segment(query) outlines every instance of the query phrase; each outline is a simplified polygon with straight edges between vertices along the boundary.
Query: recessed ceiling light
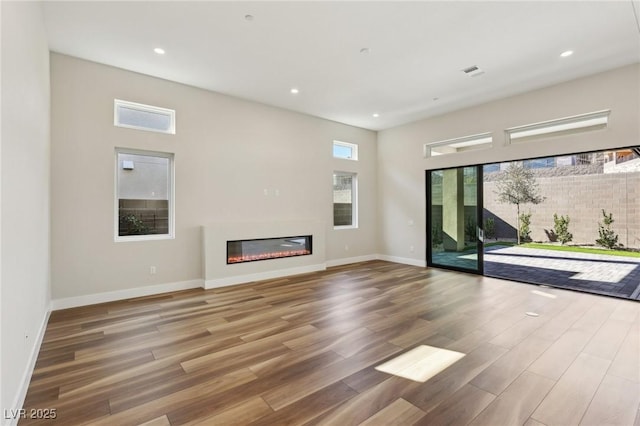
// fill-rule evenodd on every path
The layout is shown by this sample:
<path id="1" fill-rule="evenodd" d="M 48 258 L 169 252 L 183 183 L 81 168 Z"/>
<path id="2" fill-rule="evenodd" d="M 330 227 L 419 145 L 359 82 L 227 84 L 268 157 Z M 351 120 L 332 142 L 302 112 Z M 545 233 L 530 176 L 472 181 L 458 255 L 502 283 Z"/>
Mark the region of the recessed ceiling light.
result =
<path id="1" fill-rule="evenodd" d="M 244 16 L 245 20 L 250 21 L 252 21 L 254 18 L 254 16 L 250 14 L 248 14 Z"/>
<path id="2" fill-rule="evenodd" d="M 297 94 L 299 93 L 299 89 L 295 88 L 292 88 L 290 91 L 291 94 Z"/>
<path id="3" fill-rule="evenodd" d="M 563 52 L 559 55 L 562 57 L 567 57 L 571 56 L 574 52 L 572 50 L 568 50 Z"/>
<path id="4" fill-rule="evenodd" d="M 379 113 L 374 113 L 371 115 L 375 118 L 378 118 L 379 117 Z"/>
<path id="5" fill-rule="evenodd" d="M 157 47 L 158 48 L 154 48 L 154 52 L 159 55 L 163 55 L 165 54 L 165 50 L 161 48 Z"/>

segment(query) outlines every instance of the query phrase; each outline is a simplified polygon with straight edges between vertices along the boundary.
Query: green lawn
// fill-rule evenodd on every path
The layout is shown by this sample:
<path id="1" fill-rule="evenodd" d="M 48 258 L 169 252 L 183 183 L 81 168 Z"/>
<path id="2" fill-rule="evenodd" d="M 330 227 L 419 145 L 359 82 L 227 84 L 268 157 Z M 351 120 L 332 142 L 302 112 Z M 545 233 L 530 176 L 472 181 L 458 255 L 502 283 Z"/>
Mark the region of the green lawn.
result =
<path id="1" fill-rule="evenodd" d="M 525 243 L 519 247 L 553 250 L 559 251 L 574 252 L 611 255 L 618 256 L 640 258 L 640 252 L 625 251 L 619 250 L 612 250 L 596 248 L 589 248 L 570 246 L 564 246 L 547 244 L 533 243 Z"/>

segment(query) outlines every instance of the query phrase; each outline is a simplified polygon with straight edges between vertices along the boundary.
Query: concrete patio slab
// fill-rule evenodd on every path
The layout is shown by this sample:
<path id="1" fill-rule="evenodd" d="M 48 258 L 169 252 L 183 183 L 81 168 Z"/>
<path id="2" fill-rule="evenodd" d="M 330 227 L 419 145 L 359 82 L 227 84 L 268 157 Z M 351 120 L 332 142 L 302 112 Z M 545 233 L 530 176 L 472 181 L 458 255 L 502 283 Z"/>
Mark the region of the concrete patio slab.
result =
<path id="1" fill-rule="evenodd" d="M 513 246 L 494 246 L 484 249 L 484 274 L 488 276 L 545 285 L 634 300 L 640 300 L 640 258 L 626 257 L 610 255 L 560 251 Z M 444 252 L 434 253 L 434 263 L 473 270 L 477 267 L 477 253 L 470 251 L 463 252 Z"/>

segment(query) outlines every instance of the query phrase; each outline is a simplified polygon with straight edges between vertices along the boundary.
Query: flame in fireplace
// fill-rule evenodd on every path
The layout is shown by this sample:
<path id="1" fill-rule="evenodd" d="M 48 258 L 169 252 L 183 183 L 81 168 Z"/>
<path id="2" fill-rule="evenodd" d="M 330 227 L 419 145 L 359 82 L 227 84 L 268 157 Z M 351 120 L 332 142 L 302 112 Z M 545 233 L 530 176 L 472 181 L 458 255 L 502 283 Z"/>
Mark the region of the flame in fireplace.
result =
<path id="1" fill-rule="evenodd" d="M 228 257 L 228 264 L 237 263 L 269 259 L 282 258 L 295 256 L 308 255 L 312 254 L 310 250 L 302 249 L 304 250 L 291 250 L 276 252 L 270 252 L 251 255 L 231 256 Z"/>

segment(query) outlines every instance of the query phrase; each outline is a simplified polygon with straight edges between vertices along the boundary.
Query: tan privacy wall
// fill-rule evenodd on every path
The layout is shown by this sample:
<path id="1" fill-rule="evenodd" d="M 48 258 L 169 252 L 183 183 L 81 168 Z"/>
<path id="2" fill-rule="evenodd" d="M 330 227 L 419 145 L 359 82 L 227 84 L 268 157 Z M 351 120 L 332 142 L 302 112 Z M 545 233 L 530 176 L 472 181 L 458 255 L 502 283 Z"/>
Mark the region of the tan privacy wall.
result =
<path id="1" fill-rule="evenodd" d="M 425 170 L 486 163 L 629 146 L 640 145 L 640 64 L 636 64 L 537 90 L 379 132 L 378 137 L 378 154 L 379 214 L 381 231 L 380 254 L 418 261 L 425 261 L 425 214 Z M 509 128 L 602 110 L 611 110 L 608 128 L 588 133 L 560 136 L 512 145 L 506 144 L 504 131 Z M 454 138 L 485 133 L 490 132 L 493 137 L 493 146 L 488 149 L 425 158 L 423 154 L 424 144 Z M 439 102 L 447 102 L 442 96 Z M 483 76 L 476 81 L 481 84 Z"/>
<path id="2" fill-rule="evenodd" d="M 201 226 L 213 223 L 264 223 L 297 220 L 323 222 L 326 236 L 326 260 L 333 260 L 369 255 L 377 251 L 376 136 L 374 132 L 242 100 L 54 53 L 51 57 L 52 81 L 52 285 L 54 300 L 180 282 L 187 286 L 202 284 L 203 275 Z M 114 159 L 116 147 L 175 153 L 175 240 L 114 243 Z M 113 126 L 114 98 L 176 110 L 176 135 L 170 135 L 123 128 Z M 359 181 L 359 229 L 334 231 L 332 224 L 332 175 L 334 170 L 357 172 Z M 333 139 L 358 144 L 360 161 L 337 160 L 332 157 Z M 150 274 L 153 265 L 157 273 Z"/>
<path id="3" fill-rule="evenodd" d="M 554 228 L 553 214 L 570 217 L 569 230 L 573 235 L 573 240 L 568 244 L 595 245 L 595 240 L 599 238 L 598 224 L 603 222 L 602 209 L 613 215 L 614 222 L 611 227 L 619 236 L 618 242 L 626 247 L 640 248 L 640 172 L 626 173 L 596 174 L 552 177 L 538 177 L 537 182 L 543 202 L 537 205 L 525 204 L 521 205 L 521 212 L 531 213 L 531 239 L 534 241 L 549 242 L 549 234 Z M 495 182 L 484 182 L 484 214 L 497 217 L 497 237 L 515 238 L 516 214 L 516 206 L 497 202 Z"/>

